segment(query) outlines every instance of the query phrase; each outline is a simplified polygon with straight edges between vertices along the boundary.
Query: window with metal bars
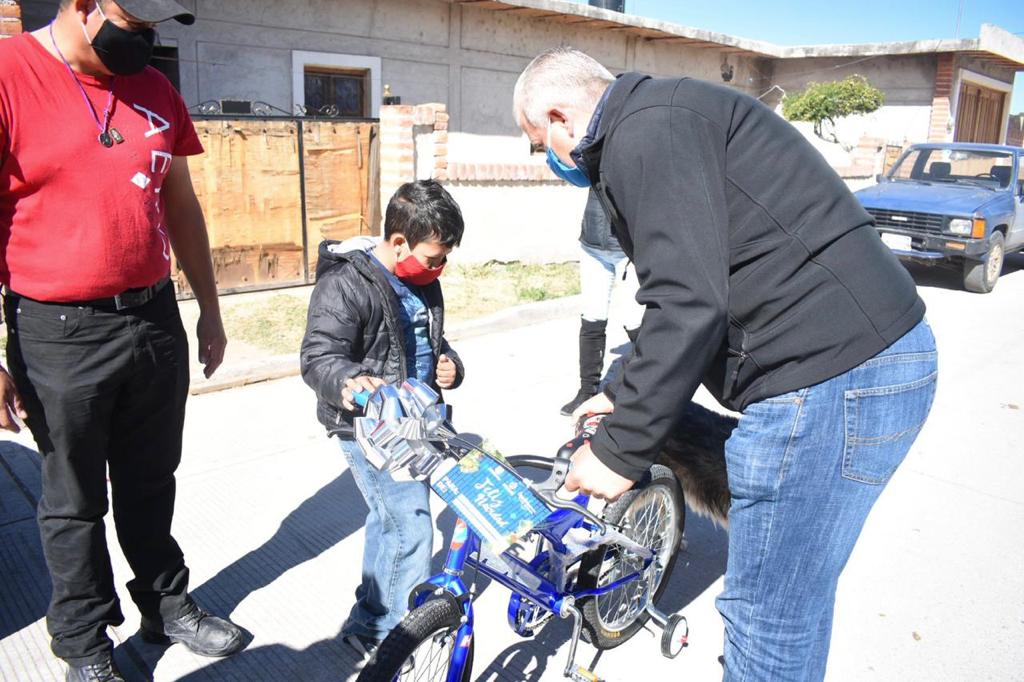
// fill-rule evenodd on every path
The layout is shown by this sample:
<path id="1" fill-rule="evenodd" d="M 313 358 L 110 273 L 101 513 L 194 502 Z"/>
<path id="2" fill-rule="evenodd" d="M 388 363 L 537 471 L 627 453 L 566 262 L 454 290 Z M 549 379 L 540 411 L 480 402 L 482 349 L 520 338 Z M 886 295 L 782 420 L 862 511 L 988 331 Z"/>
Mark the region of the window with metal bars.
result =
<path id="1" fill-rule="evenodd" d="M 305 107 L 311 113 L 330 111 L 331 115 L 350 117 L 367 117 L 369 113 L 369 70 L 363 69 L 344 70 L 307 67 L 304 72 L 305 86 Z"/>

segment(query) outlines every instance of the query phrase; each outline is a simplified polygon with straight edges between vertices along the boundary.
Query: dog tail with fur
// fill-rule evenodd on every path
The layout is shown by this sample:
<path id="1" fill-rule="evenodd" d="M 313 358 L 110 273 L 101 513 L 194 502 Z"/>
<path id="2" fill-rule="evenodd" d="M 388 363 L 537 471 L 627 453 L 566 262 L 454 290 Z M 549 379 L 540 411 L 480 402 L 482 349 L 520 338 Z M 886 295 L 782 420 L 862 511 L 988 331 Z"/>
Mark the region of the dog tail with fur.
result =
<path id="1" fill-rule="evenodd" d="M 728 523 L 728 512 L 731 500 L 725 461 L 725 443 L 738 422 L 735 418 L 717 413 L 690 401 L 686 407 L 673 432 L 664 445 L 657 461 L 671 468 L 680 482 L 686 502 L 698 515 L 710 518 L 721 527 L 726 528 Z"/>

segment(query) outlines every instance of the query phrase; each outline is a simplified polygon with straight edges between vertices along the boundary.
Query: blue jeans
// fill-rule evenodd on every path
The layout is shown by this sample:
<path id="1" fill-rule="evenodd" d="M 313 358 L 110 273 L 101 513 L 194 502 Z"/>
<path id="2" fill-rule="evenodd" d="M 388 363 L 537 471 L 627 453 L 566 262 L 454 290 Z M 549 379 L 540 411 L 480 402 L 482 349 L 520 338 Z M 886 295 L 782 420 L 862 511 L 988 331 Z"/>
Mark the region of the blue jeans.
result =
<path id="1" fill-rule="evenodd" d="M 873 505 L 907 453 L 928 416 L 936 388 L 937 358 L 931 329 L 923 321 L 903 337 L 870 360 L 826 382 L 749 405 L 725 446 L 732 502 L 729 514 L 729 548 L 724 590 L 715 603 L 725 622 L 725 682 L 769 682 L 822 681 L 828 655 L 837 582 Z"/>
<path id="2" fill-rule="evenodd" d="M 404 616 L 410 591 L 429 577 L 433 542 L 433 523 L 430 515 L 428 486 L 419 482 L 395 482 L 387 472 L 379 471 L 369 464 L 356 442 L 339 438 L 338 442 L 369 509 L 365 524 L 365 537 L 361 583 L 356 592 L 356 602 L 342 628 L 342 635 L 354 634 L 382 641 Z"/>

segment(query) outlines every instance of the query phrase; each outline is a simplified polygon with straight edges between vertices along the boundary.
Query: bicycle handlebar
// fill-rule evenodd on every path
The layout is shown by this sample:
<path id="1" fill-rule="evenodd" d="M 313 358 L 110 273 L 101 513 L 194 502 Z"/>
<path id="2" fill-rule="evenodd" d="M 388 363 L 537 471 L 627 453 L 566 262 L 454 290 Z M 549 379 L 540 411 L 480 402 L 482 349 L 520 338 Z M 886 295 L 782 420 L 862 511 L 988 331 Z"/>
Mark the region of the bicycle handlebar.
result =
<path id="1" fill-rule="evenodd" d="M 588 443 L 605 415 L 588 415 L 577 426 L 577 435 L 561 447 L 552 461 L 552 471 L 548 478 L 534 486 L 534 491 L 544 498 L 546 502 L 559 509 L 569 509 L 580 514 L 596 525 L 601 532 L 605 533 L 607 529 L 606 523 L 599 517 L 591 512 L 585 507 L 573 501 L 559 499 L 556 492 L 562 488 L 571 466 L 571 457 L 579 448 Z"/>

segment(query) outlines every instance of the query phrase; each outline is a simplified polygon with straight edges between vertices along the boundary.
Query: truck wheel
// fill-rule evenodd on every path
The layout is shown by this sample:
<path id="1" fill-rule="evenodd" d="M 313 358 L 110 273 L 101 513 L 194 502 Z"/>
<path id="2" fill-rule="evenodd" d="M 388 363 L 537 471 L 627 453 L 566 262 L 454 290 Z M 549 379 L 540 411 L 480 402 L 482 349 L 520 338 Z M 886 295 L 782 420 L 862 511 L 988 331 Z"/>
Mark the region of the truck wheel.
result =
<path id="1" fill-rule="evenodd" d="M 1002 269 L 1004 257 L 1004 240 L 1001 232 L 995 232 L 990 236 L 989 248 L 984 261 L 965 260 L 963 268 L 963 281 L 965 290 L 976 293 L 989 293 L 994 289 Z"/>

